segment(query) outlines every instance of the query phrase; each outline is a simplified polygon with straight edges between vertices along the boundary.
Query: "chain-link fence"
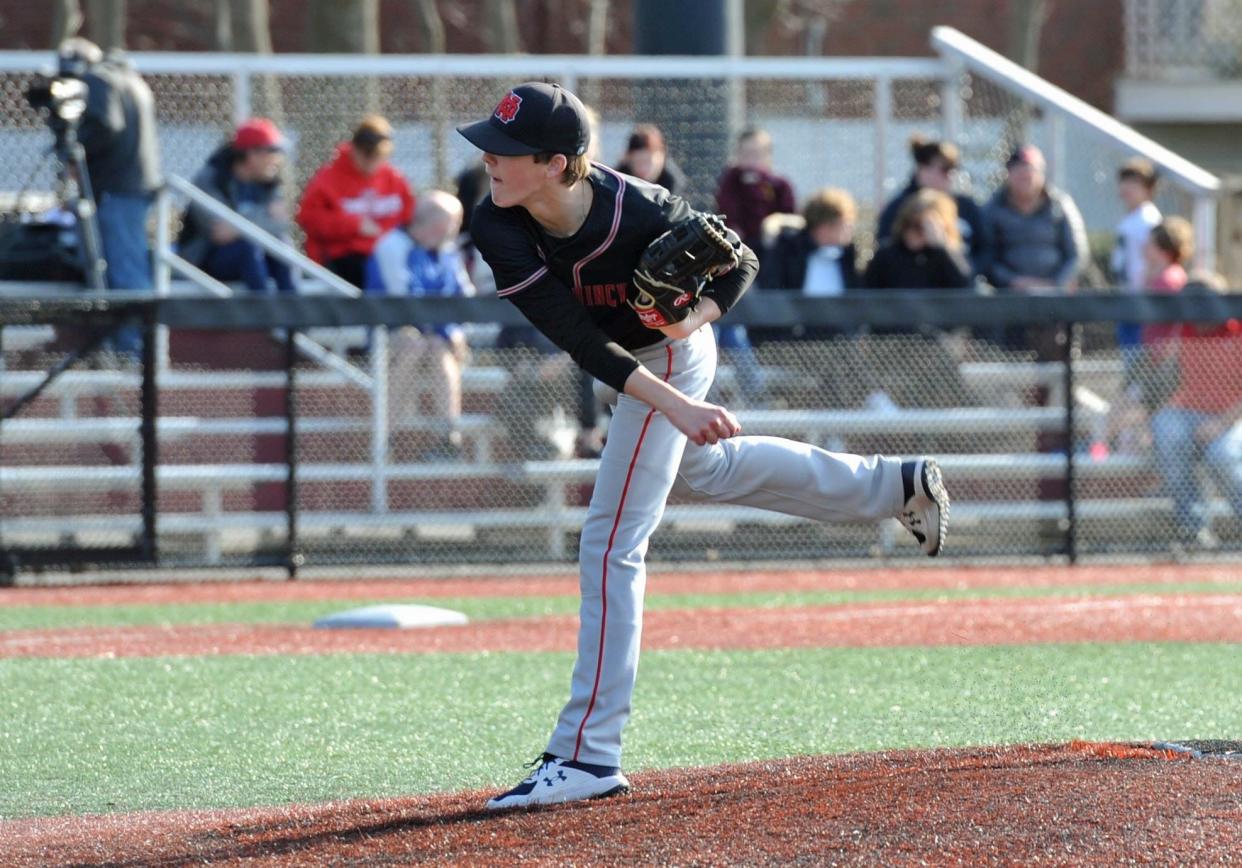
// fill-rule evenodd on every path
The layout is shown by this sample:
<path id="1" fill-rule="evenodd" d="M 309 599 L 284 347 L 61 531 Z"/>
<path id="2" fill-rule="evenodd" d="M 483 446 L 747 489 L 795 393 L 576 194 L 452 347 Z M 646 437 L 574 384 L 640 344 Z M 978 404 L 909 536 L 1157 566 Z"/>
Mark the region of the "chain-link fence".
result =
<path id="1" fill-rule="evenodd" d="M 859 202 L 859 244 L 864 253 L 870 249 L 875 214 L 905 184 L 913 168 L 907 146 L 912 135 L 956 136 L 965 152 L 962 186 L 982 202 L 1000 185 L 1005 157 L 1019 141 L 1035 141 L 1049 154 L 1051 180 L 1074 197 L 1099 245 L 1104 247 L 1123 211 L 1116 195 L 1116 169 L 1134 150 L 1080 121 L 1041 110 L 1024 95 L 968 73 L 960 76 L 937 59 L 751 59 L 735 63 L 728 78 L 711 60 L 640 58 L 453 58 L 451 63 L 419 58 L 337 58 L 325 59 L 136 55 L 137 63 L 156 96 L 164 171 L 187 178 L 194 174 L 240 119 L 257 113 L 275 118 L 291 142 L 288 198 L 295 203 L 308 180 L 367 112 L 387 115 L 396 127 L 394 162 L 417 188 L 455 188 L 455 176 L 476 163 L 478 154 L 453 128 L 484 115 L 514 81 L 537 78 L 560 80 L 577 89 L 598 114 L 595 158 L 618 163 L 633 125 L 652 121 L 663 128 L 671 154 L 689 176 L 687 195 L 697 207 L 713 208 L 717 178 L 729 158 L 737 133 L 746 126 L 765 127 L 774 137 L 774 168 L 791 180 L 799 202 L 824 185 L 844 188 Z M 52 138 L 22 97 L 37 55 L 7 54 L 0 89 L 0 141 L 9 157 L 0 166 L 0 193 L 52 188 L 55 166 L 42 158 Z M 1171 178 L 1160 203 L 1168 213 L 1192 217 L 1194 192 Z"/>
<path id="2" fill-rule="evenodd" d="M 1242 4 L 1236 0 L 1125 0 L 1126 73 L 1132 78 L 1156 81 L 1235 79 L 1242 76 Z"/>
<path id="3" fill-rule="evenodd" d="M 62 303 L 0 303 L 0 474 L 0 578 L 19 568 L 81 563 L 132 564 L 150 563 L 156 550 L 154 484 L 156 449 L 153 355 L 146 343 L 153 333 L 140 308 L 115 308 L 83 298 Z"/>
<path id="4" fill-rule="evenodd" d="M 535 346 L 521 329 L 474 322 L 465 345 L 433 331 L 378 331 L 358 327 L 323 331 L 302 322 L 295 356 L 278 321 L 246 334 L 175 327 L 160 358 L 159 553 L 167 564 L 505 563 L 572 560 L 608 415 L 567 360 Z M 479 156 L 452 128 L 483 115 L 513 81 L 550 77 L 574 87 L 598 113 L 598 160 L 615 163 L 635 122 L 657 122 L 687 176 L 691 201 L 706 208 L 737 131 L 754 124 L 773 133 L 775 169 L 789 177 L 801 199 L 823 185 L 846 188 L 859 202 L 858 245 L 864 258 L 872 246 L 875 215 L 909 178 L 911 134 L 948 135 L 963 147 L 962 181 L 981 202 L 999 185 L 1006 157 L 1019 142 L 1034 141 L 1049 155 L 1051 180 L 1075 198 L 1092 234 L 1097 265 L 1084 276 L 1086 286 L 1108 284 L 1102 265 L 1123 207 L 1116 197 L 1116 170 L 1137 142 L 1012 83 L 960 45 L 952 59 L 773 59 L 595 58 L 260 58 L 136 55 L 156 96 L 165 173 L 192 176 L 240 118 L 259 113 L 277 119 L 290 141 L 290 201 L 366 112 L 384 112 L 396 127 L 394 161 L 418 188 L 453 187 L 454 176 Z M 835 338 L 758 340 L 754 355 L 726 353 L 716 388 L 751 433 L 782 434 L 833 450 L 941 454 L 956 500 L 953 551 L 978 555 L 1168 551 L 1201 534 L 1183 532 L 1200 514 L 1172 496 L 1153 454 L 1147 382 L 1169 381 L 1175 368 L 1121 358 L 1110 321 L 1082 319 L 1079 357 L 1068 377 L 1056 329 L 998 332 L 969 318 L 941 323 L 941 332 L 909 334 L 909 322 L 930 322 L 913 314 L 881 335 L 840 328 Z M 674 502 L 652 549 L 658 557 L 736 558 L 915 555 L 897 526 L 823 526 L 743 509 Z M 133 412 L 95 398 L 136 386 L 123 356 L 95 356 L 87 369 L 57 379 L 28 410 L 39 424 L 95 443 L 108 426 L 131 425 Z M 0 56 L 0 191 L 51 190 L 57 167 L 43 157 L 52 138 L 23 99 L 33 56 Z M 1182 166 L 1175 166 L 1158 202 L 1165 212 L 1212 221 L 1211 192 Z M 110 514 L 96 501 L 68 498 L 44 516 L 67 541 Z M 1203 514 L 1228 545 L 1234 521 L 1219 488 Z M 6 499 L 5 546 L 21 544 L 28 502 Z M 5 345 L 5 363 L 32 381 L 49 363 Z M 54 462 L 35 457 L 20 484 L 38 492 Z M 307 336 L 330 351 L 307 355 Z M 6 401 L 20 394 L 7 378 Z"/>
<path id="5" fill-rule="evenodd" d="M 1004 184 L 1007 158 L 1021 145 L 1032 142 L 1048 157 L 1048 181 L 1060 191 L 1068 193 L 1080 210 L 1087 230 L 1092 259 L 1081 276 L 1082 285 L 1097 287 L 1113 286 L 1115 278 L 1109 267 L 1109 257 L 1116 242 L 1117 225 L 1126 212 L 1118 194 L 1117 174 L 1124 161 L 1134 156 L 1134 151 L 1103 136 L 1089 127 L 1065 124 L 1056 115 L 1040 111 L 980 76 L 966 75 L 962 85 L 965 109 L 971 120 L 964 124 L 959 143 L 963 160 L 962 181 L 983 204 Z M 1165 216 L 1195 217 L 1195 194 L 1183 187 L 1164 182 L 1156 188 L 1156 205 Z"/>
<path id="6" fill-rule="evenodd" d="M 352 328 L 353 342 L 339 347 L 357 376 L 322 369 L 295 354 L 287 331 L 270 324 L 300 321 L 299 299 L 287 299 L 251 331 L 223 330 L 219 306 L 246 300 L 202 302 L 175 321 L 169 337 L 170 366 L 157 371 L 159 461 L 154 469 L 158 563 L 167 566 L 394 564 L 414 566 L 572 562 L 609 420 L 568 360 L 501 334 L 463 353 L 428 330 Z M 747 434 L 783 436 L 834 452 L 938 456 L 954 500 L 950 553 L 962 557 L 1218 554 L 1242 551 L 1242 333 L 1233 319 L 1242 308 L 1205 307 L 1184 323 L 1149 323 L 1145 351 L 1122 355 L 1111 345 L 1111 326 L 1092 305 L 1118 299 L 1074 298 L 1051 319 L 1083 316 L 1082 327 L 1030 325 L 1041 318 L 998 299 L 938 300 L 932 328 L 894 327 L 892 309 L 919 303 L 847 298 L 810 321 L 849 323 L 834 333 L 795 341 L 772 330 L 750 359 L 725 351 L 712 396 L 734 408 Z M 143 409 L 140 374 L 129 355 L 106 349 L 90 352 L 0 426 L 0 548 L 21 553 L 42 547 L 67 550 L 60 563 L 93 562 L 82 547 L 132 546 L 143 530 Z M 921 557 L 911 538 L 895 522 L 822 524 L 744 507 L 674 499 L 651 545 L 654 559 L 721 560 Z M 31 391 L 58 362 L 26 329 L 3 328 L 6 409 Z M 330 301 L 333 321 L 373 322 L 369 299 Z M 757 376 L 763 391 L 748 395 L 747 376 Z M 784 303 L 769 297 L 763 307 L 770 312 Z"/>

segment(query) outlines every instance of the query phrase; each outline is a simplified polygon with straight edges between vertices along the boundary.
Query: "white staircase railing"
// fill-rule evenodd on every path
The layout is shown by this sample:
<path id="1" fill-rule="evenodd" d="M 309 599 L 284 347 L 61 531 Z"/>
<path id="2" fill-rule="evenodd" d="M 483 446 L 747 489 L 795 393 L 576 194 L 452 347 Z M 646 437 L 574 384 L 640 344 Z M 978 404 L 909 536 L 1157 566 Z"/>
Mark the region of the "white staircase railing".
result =
<path id="1" fill-rule="evenodd" d="M 1049 163 L 1057 183 L 1056 173 L 1063 172 L 1068 159 L 1066 140 L 1067 124 L 1072 123 L 1105 139 L 1111 144 L 1152 161 L 1170 182 L 1184 189 L 1193 199 L 1193 222 L 1196 234 L 1197 263 L 1204 268 L 1215 268 L 1217 233 L 1217 201 L 1221 188 L 1221 180 L 1202 168 L 953 28 L 940 26 L 932 29 L 931 45 L 950 66 L 950 82 L 964 71 L 988 80 L 1004 90 L 1040 108 L 1050 116 L 1053 142 Z M 963 116 L 959 88 L 946 85 L 944 113 L 949 123 L 948 136 L 956 138 L 951 119 Z"/>
<path id="2" fill-rule="evenodd" d="M 171 198 L 174 193 L 186 198 L 215 218 L 228 224 L 243 237 L 293 269 L 317 278 L 330 292 L 351 297 L 360 296 L 359 289 L 184 179 L 170 174 L 157 199 L 157 228 L 155 293 L 163 298 L 170 293 L 171 277 L 174 272 L 218 297 L 233 296 L 232 288 L 208 275 L 180 256 L 173 248 L 170 236 Z M 372 329 L 371 370 L 368 374 L 306 335 L 299 332 L 294 339 L 297 349 L 308 358 L 344 376 L 346 380 L 369 394 L 371 407 L 370 441 L 372 509 L 375 513 L 387 510 L 388 372 L 388 343 L 386 329 Z M 168 346 L 167 329 L 161 326 L 157 338 L 157 360 L 162 371 L 168 369 Z"/>

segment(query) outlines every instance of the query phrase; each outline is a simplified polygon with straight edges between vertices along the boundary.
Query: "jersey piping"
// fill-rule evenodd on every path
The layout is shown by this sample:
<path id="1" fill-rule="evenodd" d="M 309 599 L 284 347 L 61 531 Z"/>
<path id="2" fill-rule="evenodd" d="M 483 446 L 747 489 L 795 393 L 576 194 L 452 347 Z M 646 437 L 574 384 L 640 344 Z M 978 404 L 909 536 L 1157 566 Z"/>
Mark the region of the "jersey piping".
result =
<path id="1" fill-rule="evenodd" d="M 518 292 L 536 282 L 548 273 L 548 266 L 543 266 L 535 272 L 529 277 L 519 283 L 507 288 L 497 291 L 497 297 L 504 297 Z"/>
<path id="2" fill-rule="evenodd" d="M 614 211 L 609 233 L 599 247 L 577 262 L 573 267 L 572 271 L 575 289 L 581 289 L 581 269 L 587 264 L 605 252 L 615 240 L 620 225 L 623 208 L 623 199 L 627 186 L 623 177 L 610 169 L 601 165 L 600 167 L 617 179 L 618 185 L 614 200 Z"/>

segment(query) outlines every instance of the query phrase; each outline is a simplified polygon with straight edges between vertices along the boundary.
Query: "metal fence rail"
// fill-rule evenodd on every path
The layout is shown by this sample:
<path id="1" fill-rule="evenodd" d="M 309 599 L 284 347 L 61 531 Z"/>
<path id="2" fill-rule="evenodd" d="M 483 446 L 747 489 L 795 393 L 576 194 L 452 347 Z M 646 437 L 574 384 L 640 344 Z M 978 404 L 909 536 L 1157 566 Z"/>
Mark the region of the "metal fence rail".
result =
<path id="1" fill-rule="evenodd" d="M 9 572 L 58 565 L 77 568 L 122 564 L 200 566 L 380 564 L 511 564 L 572 561 L 597 459 L 572 449 L 579 407 L 575 376 L 556 359 L 479 346 L 463 380 L 468 412 L 457 422 L 464 449 L 450 456 L 431 449 L 446 422 L 406 396 L 422 384 L 401 380 L 389 394 L 404 413 L 389 417 L 382 450 L 374 452 L 368 396 L 336 372 L 320 370 L 294 351 L 292 335 L 331 323 L 395 326 L 442 319 L 455 302 L 331 297 L 144 300 L 82 299 L 91 317 L 169 326 L 171 367 L 93 350 L 34 394 L 61 351 L 46 343 L 8 341 L 15 332 L 49 323 L 59 343 L 83 317 L 41 297 L 0 302 L 1 401 L 8 417 L 0 425 L 0 554 Z M 1127 366 L 1099 329 L 1116 320 L 1224 323 L 1242 317 L 1242 297 L 1055 297 L 1024 299 L 908 294 L 823 300 L 789 298 L 779 292 L 738 315 L 744 321 L 841 324 L 838 339 L 764 343 L 755 358 L 767 383 L 761 402 L 745 392 L 737 369 L 749 360 L 726 353 L 714 397 L 735 409 L 747 433 L 785 436 L 840 451 L 938 455 L 955 496 L 953 554 L 959 557 L 1093 557 L 1196 552 L 1175 522 L 1175 498 L 1150 442 L 1149 419 L 1126 407 Z M 652 547 L 656 558 L 916 558 L 918 553 L 894 524 L 827 526 L 739 507 L 674 501 Z M 1228 488 L 1208 482 L 1201 488 L 1200 516 L 1218 539 L 1212 554 L 1239 554 L 1242 534 Z M 990 336 L 1002 324 L 1060 327 L 1056 354 Z M 855 323 L 893 324 L 896 311 L 937 328 L 897 335 L 857 332 Z M 1218 387 L 1242 393 L 1242 367 L 1220 366 Z M 476 301 L 475 319 L 487 319 L 505 303 Z M 1143 375 L 1154 388 L 1171 374 L 1153 370 Z"/>

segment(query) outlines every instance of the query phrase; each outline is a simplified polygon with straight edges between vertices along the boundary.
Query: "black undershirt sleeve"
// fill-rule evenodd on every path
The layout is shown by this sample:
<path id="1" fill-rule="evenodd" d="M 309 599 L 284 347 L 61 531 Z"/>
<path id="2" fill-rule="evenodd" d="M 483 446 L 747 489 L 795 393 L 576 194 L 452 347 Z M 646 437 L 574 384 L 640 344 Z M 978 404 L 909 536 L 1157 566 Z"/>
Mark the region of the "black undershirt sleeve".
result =
<path id="1" fill-rule="evenodd" d="M 759 267 L 758 258 L 750 248 L 742 243 L 739 258 L 739 265 L 726 274 L 719 277 L 707 284 L 702 293 L 704 297 L 711 298 L 721 310 L 722 315 L 732 308 L 753 283 L 758 273 Z M 660 190 L 661 199 L 657 200 L 661 207 L 662 226 L 655 235 L 692 216 L 694 212 L 685 200 L 678 196 Z"/>
<path id="2" fill-rule="evenodd" d="M 757 257 L 751 249 L 743 244 L 740 253 L 740 260 L 738 266 L 707 284 L 702 293 L 703 296 L 713 299 L 721 310 L 722 314 L 727 313 L 750 287 L 758 274 L 759 264 Z"/>

